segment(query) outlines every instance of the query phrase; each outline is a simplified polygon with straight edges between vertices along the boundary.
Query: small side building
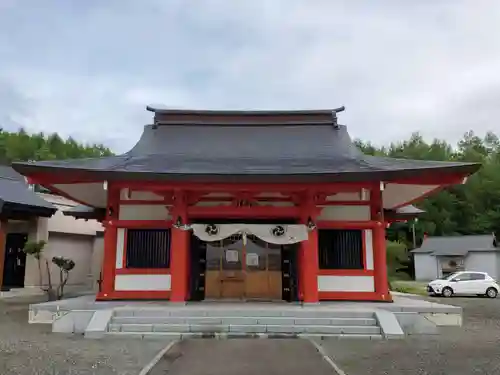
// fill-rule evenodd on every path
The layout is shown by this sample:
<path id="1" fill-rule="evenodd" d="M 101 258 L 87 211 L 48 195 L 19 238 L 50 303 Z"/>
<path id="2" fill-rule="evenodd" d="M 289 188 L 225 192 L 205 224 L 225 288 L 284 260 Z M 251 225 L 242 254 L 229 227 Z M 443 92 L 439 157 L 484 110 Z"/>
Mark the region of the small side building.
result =
<path id="1" fill-rule="evenodd" d="M 98 221 L 94 220 L 83 221 L 64 215 L 65 211 L 73 209 L 78 203 L 57 195 L 35 192 L 32 186 L 27 184 L 24 177 L 7 166 L 0 166 L 0 289 L 4 291 L 23 288 L 38 288 L 40 283 L 37 261 L 31 257 L 27 257 L 22 250 L 28 240 L 47 240 L 47 245 L 44 251 L 45 257 L 50 260 L 54 256 L 62 256 L 73 259 L 76 264 L 75 269 L 71 272 L 68 284 L 69 288 L 93 289 L 97 290 L 101 267 L 103 247 L 103 227 Z M 58 274 L 58 270 L 51 262 L 51 271 L 55 278 Z M 45 272 L 43 274 L 43 284 L 47 280 Z"/>
<path id="2" fill-rule="evenodd" d="M 454 272 L 464 270 L 486 272 L 492 277 L 497 279 L 500 275 L 500 249 L 493 234 L 487 235 L 446 236 L 438 237 L 426 237 L 423 242 L 421 247 L 412 251 L 414 258 L 416 280 L 426 281 L 438 278 Z"/>

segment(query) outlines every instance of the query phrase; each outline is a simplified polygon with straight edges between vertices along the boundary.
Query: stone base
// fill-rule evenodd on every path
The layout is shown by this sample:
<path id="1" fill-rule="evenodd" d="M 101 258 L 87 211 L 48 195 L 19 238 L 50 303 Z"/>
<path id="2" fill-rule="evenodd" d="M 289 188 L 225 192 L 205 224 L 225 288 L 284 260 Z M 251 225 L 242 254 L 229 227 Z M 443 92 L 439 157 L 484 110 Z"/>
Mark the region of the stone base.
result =
<path id="1" fill-rule="evenodd" d="M 306 330 L 293 327 L 294 323 L 293 319 L 302 319 L 302 323 L 317 327 L 324 326 L 328 328 L 329 323 L 322 324 L 321 319 L 340 317 L 344 319 L 370 316 L 376 320 L 376 325 L 380 327 L 379 334 L 386 338 L 396 338 L 408 334 L 437 334 L 440 326 L 460 326 L 462 322 L 462 308 L 434 303 L 423 300 L 394 296 L 394 302 L 390 304 L 382 302 L 323 302 L 305 305 L 290 303 L 243 302 L 221 303 L 216 301 L 206 302 L 190 302 L 185 305 L 176 303 L 152 301 L 95 301 L 95 296 L 84 296 L 58 301 L 30 305 L 30 323 L 46 323 L 53 324 L 53 332 L 64 332 L 85 333 L 86 337 L 102 337 L 106 332 L 116 334 L 147 334 L 147 332 L 123 332 L 121 326 L 117 329 L 114 317 L 138 317 L 135 322 L 128 321 L 126 328 L 131 329 L 132 323 L 144 326 L 141 317 L 169 318 L 161 324 L 170 327 L 168 331 L 172 331 L 176 326 L 180 329 L 182 324 L 194 324 L 194 328 L 204 316 L 214 320 L 216 316 L 224 319 L 218 325 L 228 325 L 241 324 L 252 330 L 241 334 L 260 333 L 268 332 L 249 327 L 253 324 L 264 324 L 264 319 L 272 320 L 278 317 L 282 318 L 276 323 L 283 328 L 283 333 L 307 333 L 322 334 L 328 332 L 332 335 L 343 332 L 333 329 L 326 329 L 322 332 L 314 332 L 313 328 Z M 361 328 L 352 332 L 370 335 Z M 186 318 L 185 322 L 175 323 L 174 320 Z M 259 320 L 254 323 L 240 321 L 242 320 Z M 196 333 L 187 331 L 178 334 Z M 203 335 L 208 333 L 204 327 Z M 345 326 L 351 328 L 351 322 Z M 312 322 L 304 323 L 306 319 Z"/>

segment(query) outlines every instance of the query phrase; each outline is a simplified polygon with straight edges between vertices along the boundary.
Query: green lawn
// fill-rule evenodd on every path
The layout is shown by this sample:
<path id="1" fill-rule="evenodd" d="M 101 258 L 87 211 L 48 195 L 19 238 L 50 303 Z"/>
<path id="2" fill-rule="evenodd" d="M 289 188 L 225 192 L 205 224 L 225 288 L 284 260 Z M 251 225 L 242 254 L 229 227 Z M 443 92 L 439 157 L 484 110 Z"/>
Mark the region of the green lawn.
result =
<path id="1" fill-rule="evenodd" d="M 392 280 L 391 283 L 392 290 L 397 292 L 413 294 L 422 295 L 427 295 L 426 287 L 427 283 L 423 282 L 411 281 L 396 280 Z"/>

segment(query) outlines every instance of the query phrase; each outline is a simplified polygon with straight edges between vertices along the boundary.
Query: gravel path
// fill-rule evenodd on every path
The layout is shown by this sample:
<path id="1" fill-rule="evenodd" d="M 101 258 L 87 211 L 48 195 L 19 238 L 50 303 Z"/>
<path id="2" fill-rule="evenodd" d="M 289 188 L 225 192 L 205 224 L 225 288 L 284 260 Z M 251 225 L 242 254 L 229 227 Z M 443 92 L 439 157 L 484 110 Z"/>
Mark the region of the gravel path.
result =
<path id="1" fill-rule="evenodd" d="M 450 375 L 500 374 L 500 298 L 493 300 L 482 298 L 454 298 L 450 299 L 430 299 L 433 301 L 457 305 L 464 307 L 464 327 L 444 327 L 440 335 L 424 336 L 414 336 L 401 340 L 376 341 L 350 340 L 337 341 L 333 340 L 326 340 L 319 342 L 339 367 L 349 375 L 369 375 L 374 374 L 394 375 L 398 374 L 439 375 Z"/>
<path id="2" fill-rule="evenodd" d="M 294 375 L 333 375 L 332 369 L 323 359 L 314 347 L 308 340 L 287 339 L 238 339 L 220 340 L 200 339 L 180 342 L 154 368 L 151 375 L 208 375 L 252 375 L 256 374 L 275 375 L 281 374 Z"/>
<path id="3" fill-rule="evenodd" d="M 439 336 L 414 336 L 401 340 L 377 341 L 353 340 L 325 340 L 318 342 L 347 375 L 395 374 L 448 375 L 500 374 L 500 299 L 468 298 L 438 299 L 434 297 L 433 301 L 458 305 L 464 307 L 464 328 L 444 328 Z M 166 345 L 168 341 L 116 340 L 86 340 L 80 335 L 66 335 L 52 334 L 48 325 L 28 325 L 28 302 L 37 302 L 24 300 L 0 301 L 0 375 L 96 374 L 103 375 L 114 374 L 135 375 Z M 182 374 L 199 375 L 253 374 L 262 373 L 267 375 L 332 374 L 332 370 L 308 340 L 243 340 L 188 340 L 177 345 L 155 367 L 150 375 L 178 375 Z"/>
<path id="4" fill-rule="evenodd" d="M 89 375 L 93 374 L 104 375 L 112 374 L 135 375 L 166 345 L 168 341 L 116 340 L 117 339 L 95 340 L 84 339 L 82 335 L 64 335 L 50 333 L 50 325 L 28 325 L 28 302 L 39 302 L 37 301 L 19 300 L 0 300 L 0 374 L 5 375 L 64 375 L 74 374 L 83 375 Z"/>

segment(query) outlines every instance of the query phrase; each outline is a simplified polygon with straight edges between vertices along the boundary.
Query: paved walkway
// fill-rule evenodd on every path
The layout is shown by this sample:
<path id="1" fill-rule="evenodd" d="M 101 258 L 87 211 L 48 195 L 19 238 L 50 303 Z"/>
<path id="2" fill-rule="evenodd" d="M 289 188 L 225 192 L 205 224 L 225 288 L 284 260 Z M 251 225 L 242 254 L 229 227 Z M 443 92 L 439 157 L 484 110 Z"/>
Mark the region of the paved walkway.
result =
<path id="1" fill-rule="evenodd" d="M 252 375 L 256 374 L 275 375 L 281 374 L 294 375 L 331 375 L 336 373 L 332 369 L 308 340 L 290 339 L 292 340 L 278 339 L 274 340 L 246 339 L 218 340 L 200 339 L 184 341 L 173 347 L 167 354 L 153 369 L 150 375 L 186 375 Z"/>

